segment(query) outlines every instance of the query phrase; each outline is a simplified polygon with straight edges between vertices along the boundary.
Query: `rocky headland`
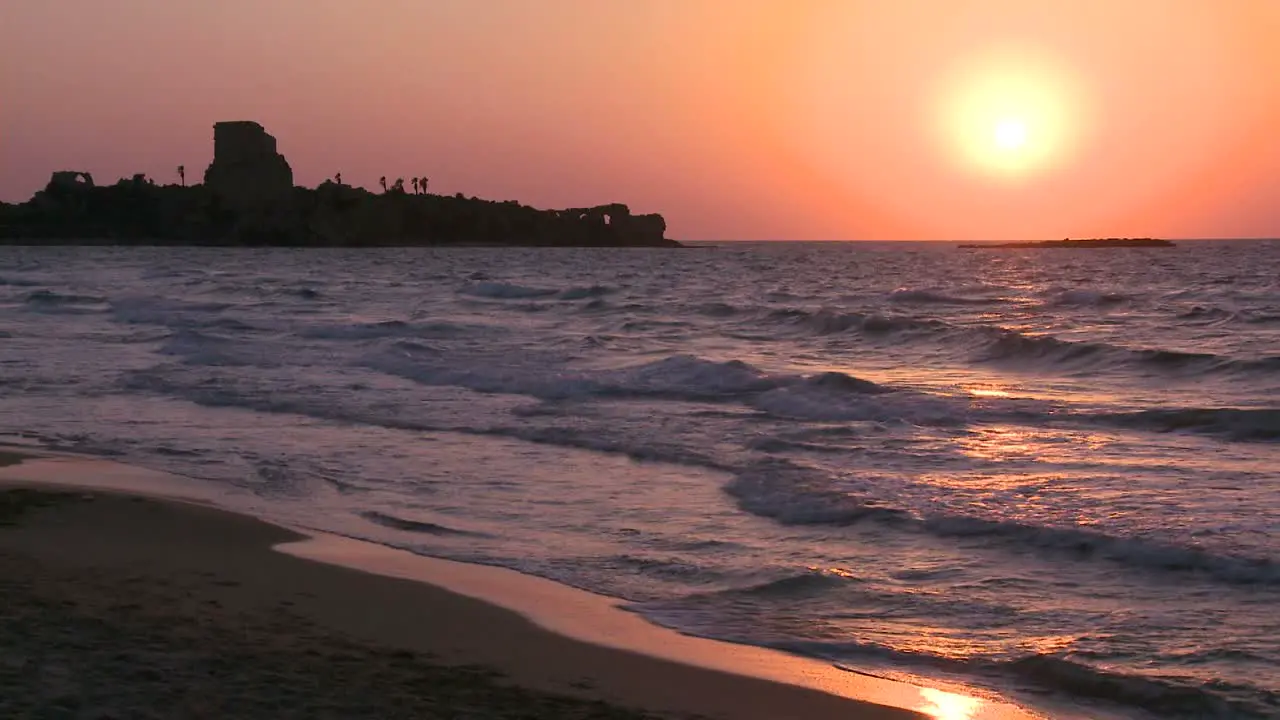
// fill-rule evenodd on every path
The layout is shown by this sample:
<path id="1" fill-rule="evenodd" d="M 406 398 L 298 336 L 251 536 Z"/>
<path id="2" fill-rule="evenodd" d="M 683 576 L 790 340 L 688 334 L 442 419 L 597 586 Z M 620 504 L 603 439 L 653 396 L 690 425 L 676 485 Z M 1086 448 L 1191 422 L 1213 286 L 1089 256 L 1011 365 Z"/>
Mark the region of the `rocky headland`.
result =
<path id="1" fill-rule="evenodd" d="M 625 204 L 557 210 L 538 209 L 512 201 L 492 201 L 461 195 L 444 196 L 426 192 L 427 181 L 415 179 L 408 191 L 401 180 L 376 192 L 341 183 L 340 175 L 313 189 L 295 186 L 289 162 L 277 151 L 276 139 L 255 121 L 216 123 L 214 159 L 200 184 L 180 184 L 160 185 L 140 174 L 108 186 L 95 185 L 88 172 L 56 171 L 45 188 L 24 204 L 0 204 L 0 244 L 206 245 L 251 246 L 354 247 L 464 245 L 672 247 L 680 244 L 665 237 L 666 221 L 658 214 L 633 215 Z"/>

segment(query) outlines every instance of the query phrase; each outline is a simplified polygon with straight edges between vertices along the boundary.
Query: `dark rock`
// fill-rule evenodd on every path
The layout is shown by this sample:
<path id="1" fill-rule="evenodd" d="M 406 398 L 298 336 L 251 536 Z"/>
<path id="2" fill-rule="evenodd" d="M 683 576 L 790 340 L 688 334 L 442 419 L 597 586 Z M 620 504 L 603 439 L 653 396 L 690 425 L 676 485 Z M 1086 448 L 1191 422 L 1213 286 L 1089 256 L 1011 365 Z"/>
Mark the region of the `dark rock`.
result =
<path id="1" fill-rule="evenodd" d="M 959 245 L 963 249 L 1030 249 L 1063 248 L 1102 248 L 1125 247 L 1170 247 L 1175 245 L 1169 240 L 1150 238 L 1096 238 L 1094 239 L 1066 239 L 1058 241 L 992 243 L 980 243 Z"/>

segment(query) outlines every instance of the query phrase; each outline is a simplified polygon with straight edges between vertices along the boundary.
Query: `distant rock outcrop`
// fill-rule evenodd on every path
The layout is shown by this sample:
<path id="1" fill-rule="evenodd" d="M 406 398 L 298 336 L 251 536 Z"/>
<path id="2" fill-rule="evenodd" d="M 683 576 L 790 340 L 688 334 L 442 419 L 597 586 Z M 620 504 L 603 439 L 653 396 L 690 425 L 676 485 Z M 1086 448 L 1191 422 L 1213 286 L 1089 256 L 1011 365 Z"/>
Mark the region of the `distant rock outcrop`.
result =
<path id="1" fill-rule="evenodd" d="M 257 122 L 241 121 L 214 124 L 214 158 L 205 173 L 203 186 L 157 185 L 140 174 L 111 186 L 95 186 L 86 172 L 56 172 L 47 187 L 28 202 L 17 206 L 0 204 L 0 243 L 270 245 L 352 247 L 473 244 L 563 246 L 679 246 L 665 237 L 666 223 L 661 214 L 635 215 L 623 203 L 563 210 L 541 210 L 510 201 L 489 201 L 461 195 L 447 196 L 427 194 L 425 180 L 420 179 L 413 194 L 405 193 L 402 180 L 378 193 L 336 182 L 326 182 L 314 190 L 294 186 L 291 167 L 277 148 L 276 140 Z"/>
<path id="2" fill-rule="evenodd" d="M 1168 240 L 1152 238 L 1107 238 L 1069 239 L 1054 241 L 1035 241 L 996 243 L 985 243 L 963 244 L 958 247 L 965 249 L 1041 249 L 1064 248 L 1102 248 L 1171 247 L 1175 244 Z"/>

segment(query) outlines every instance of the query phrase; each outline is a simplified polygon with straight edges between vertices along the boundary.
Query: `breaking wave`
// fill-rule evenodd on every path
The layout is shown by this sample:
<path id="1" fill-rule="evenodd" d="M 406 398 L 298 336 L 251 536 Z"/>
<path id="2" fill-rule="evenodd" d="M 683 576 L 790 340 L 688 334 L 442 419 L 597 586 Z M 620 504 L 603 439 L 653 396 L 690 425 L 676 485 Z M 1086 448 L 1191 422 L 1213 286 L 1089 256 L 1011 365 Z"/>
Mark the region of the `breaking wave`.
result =
<path id="1" fill-rule="evenodd" d="M 365 360 L 365 366 L 427 385 L 452 385 L 488 393 L 520 394 L 550 400 L 592 396 L 643 396 L 698 400 L 727 398 L 774 388 L 780 381 L 740 361 L 717 362 L 688 355 L 678 355 L 647 363 L 611 370 L 568 372 L 541 365 L 500 365 L 465 367 L 401 353 L 381 353 Z"/>
<path id="2" fill-rule="evenodd" d="M 1017 553 L 1031 550 L 1077 561 L 1109 561 L 1152 572 L 1195 572 L 1223 583 L 1245 585 L 1280 585 L 1280 564 L 1273 558 L 1235 556 L 1137 538 L 1118 537 L 1082 528 L 1054 527 L 960 515 L 926 515 L 839 489 L 827 473 L 783 459 L 769 458 L 740 471 L 723 488 L 744 511 L 788 525 L 822 525 L 843 526 L 866 522 L 890 523 L 897 531 L 920 533 L 940 539 L 980 539 L 989 547 Z"/>

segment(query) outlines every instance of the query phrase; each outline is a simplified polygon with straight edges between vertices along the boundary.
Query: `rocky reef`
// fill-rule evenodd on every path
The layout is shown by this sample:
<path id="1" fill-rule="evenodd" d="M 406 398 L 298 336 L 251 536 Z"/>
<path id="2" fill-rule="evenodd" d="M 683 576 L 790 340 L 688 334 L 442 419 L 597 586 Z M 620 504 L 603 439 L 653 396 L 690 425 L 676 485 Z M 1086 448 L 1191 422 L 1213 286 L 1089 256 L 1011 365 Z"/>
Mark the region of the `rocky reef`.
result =
<path id="1" fill-rule="evenodd" d="M 460 194 L 449 196 L 426 193 L 427 180 L 414 181 L 411 193 L 399 181 L 377 193 L 340 183 L 340 176 L 313 189 L 293 186 L 292 168 L 276 148 L 276 141 L 258 122 L 221 122 L 214 126 L 215 153 L 200 185 L 183 185 L 159 185 L 140 174 L 108 186 L 96 185 L 88 172 L 56 171 L 45 188 L 24 204 L 0 204 L 0 244 L 76 244 L 352 247 L 460 245 L 674 247 L 680 244 L 665 237 L 666 223 L 661 214 L 633 215 L 625 204 L 557 210 L 538 209 L 512 201 L 489 201 Z"/>
<path id="2" fill-rule="evenodd" d="M 1127 247 L 1171 247 L 1175 244 L 1168 240 L 1153 238 L 1103 238 L 1069 239 L 1049 241 L 965 244 L 958 246 L 963 249 L 1040 249 L 1063 248 L 1104 248 Z"/>

